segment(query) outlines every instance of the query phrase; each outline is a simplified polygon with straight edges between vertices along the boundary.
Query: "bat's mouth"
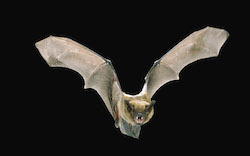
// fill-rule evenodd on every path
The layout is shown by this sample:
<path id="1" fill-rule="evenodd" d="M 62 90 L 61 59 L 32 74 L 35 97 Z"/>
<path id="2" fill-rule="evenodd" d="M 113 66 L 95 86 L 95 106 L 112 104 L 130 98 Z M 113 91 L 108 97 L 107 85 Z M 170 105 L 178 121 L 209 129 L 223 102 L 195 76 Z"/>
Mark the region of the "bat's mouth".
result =
<path id="1" fill-rule="evenodd" d="M 134 119 L 137 125 L 138 124 L 142 124 L 144 121 L 144 117 L 140 116 L 136 116 Z"/>

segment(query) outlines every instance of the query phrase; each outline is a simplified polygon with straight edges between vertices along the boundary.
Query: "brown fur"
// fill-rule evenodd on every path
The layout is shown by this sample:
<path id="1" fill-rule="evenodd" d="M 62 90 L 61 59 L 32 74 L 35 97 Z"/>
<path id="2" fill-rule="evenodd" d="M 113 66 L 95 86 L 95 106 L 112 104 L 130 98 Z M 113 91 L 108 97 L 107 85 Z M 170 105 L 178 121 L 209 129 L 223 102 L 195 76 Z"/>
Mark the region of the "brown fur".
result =
<path id="1" fill-rule="evenodd" d="M 151 101 L 148 95 L 146 93 L 142 95 L 132 96 L 125 94 L 124 93 L 123 99 L 118 107 L 120 113 L 119 114 L 121 117 L 129 123 L 133 125 L 135 125 L 134 119 L 131 116 L 127 109 L 124 101 L 126 100 L 130 102 L 130 104 L 134 107 L 135 111 L 139 112 L 143 112 L 145 110 L 146 106 L 150 104 Z M 152 110 L 148 115 L 143 124 L 147 123 L 152 117 L 154 112 L 154 109 L 152 109 Z"/>

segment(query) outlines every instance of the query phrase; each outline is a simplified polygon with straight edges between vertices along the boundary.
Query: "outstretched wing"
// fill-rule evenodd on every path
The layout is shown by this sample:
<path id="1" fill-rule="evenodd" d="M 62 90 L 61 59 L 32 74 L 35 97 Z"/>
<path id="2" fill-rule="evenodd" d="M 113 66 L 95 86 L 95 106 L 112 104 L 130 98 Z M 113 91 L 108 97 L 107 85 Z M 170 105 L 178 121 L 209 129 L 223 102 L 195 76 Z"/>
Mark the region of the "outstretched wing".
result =
<path id="1" fill-rule="evenodd" d="M 42 56 L 51 67 L 65 67 L 77 71 L 84 78 L 85 84 L 84 88 L 93 88 L 98 92 L 112 116 L 115 118 L 115 106 L 120 99 L 121 99 L 122 93 L 118 79 L 114 69 L 110 61 L 104 58 L 96 53 L 72 40 L 67 38 L 50 36 L 50 37 L 40 41 L 35 44 Z"/>
<path id="2" fill-rule="evenodd" d="M 179 79 L 179 74 L 182 69 L 187 65 L 197 60 L 212 57 L 218 56 L 221 47 L 229 36 L 228 32 L 222 29 L 215 28 L 211 27 L 207 27 L 193 33 L 186 38 L 178 44 L 172 49 L 168 52 L 162 57 L 154 63 L 153 67 L 150 70 L 145 78 L 145 83 L 143 88 L 143 92 L 146 91 L 151 98 L 154 94 L 161 86 L 170 81 Z"/>

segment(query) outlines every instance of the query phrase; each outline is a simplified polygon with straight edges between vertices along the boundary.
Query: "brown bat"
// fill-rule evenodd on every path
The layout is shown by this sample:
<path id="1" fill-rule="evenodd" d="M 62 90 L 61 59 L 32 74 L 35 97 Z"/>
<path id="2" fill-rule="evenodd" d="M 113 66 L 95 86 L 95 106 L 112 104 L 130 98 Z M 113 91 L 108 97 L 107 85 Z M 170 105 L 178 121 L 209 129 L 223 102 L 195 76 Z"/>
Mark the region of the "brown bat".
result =
<path id="1" fill-rule="evenodd" d="M 72 69 L 81 74 L 85 82 L 84 88 L 91 88 L 97 91 L 103 100 L 108 110 L 114 119 L 116 127 L 124 134 L 135 138 L 139 137 L 141 126 L 149 121 L 152 117 L 154 113 L 154 107 L 155 101 L 151 99 L 152 97 L 159 88 L 166 83 L 173 80 L 178 80 L 180 71 L 187 65 L 197 60 L 212 57 L 218 56 L 221 47 L 229 36 L 228 32 L 222 29 L 207 27 L 191 34 L 159 59 L 157 60 L 149 71 L 145 78 L 145 83 L 141 92 L 136 95 L 128 95 L 122 91 L 118 78 L 110 60 L 106 59 L 100 55 L 80 44 L 68 38 L 51 36 L 36 43 L 36 47 L 37 47 L 42 56 L 51 67 L 64 67 Z"/>

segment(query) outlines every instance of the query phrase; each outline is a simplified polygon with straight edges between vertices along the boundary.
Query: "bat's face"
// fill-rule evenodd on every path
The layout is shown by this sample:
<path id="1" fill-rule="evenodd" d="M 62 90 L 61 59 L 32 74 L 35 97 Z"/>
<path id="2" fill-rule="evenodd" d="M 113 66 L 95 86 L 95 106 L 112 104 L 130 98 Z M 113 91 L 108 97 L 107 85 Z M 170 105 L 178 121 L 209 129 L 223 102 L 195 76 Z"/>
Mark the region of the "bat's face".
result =
<path id="1" fill-rule="evenodd" d="M 125 100 L 126 108 L 127 109 L 130 120 L 132 120 L 135 124 L 142 125 L 149 121 L 153 114 L 153 106 L 155 103 L 155 101 L 153 100 L 149 103 L 145 101 L 139 100 L 133 100 L 129 101 Z"/>

